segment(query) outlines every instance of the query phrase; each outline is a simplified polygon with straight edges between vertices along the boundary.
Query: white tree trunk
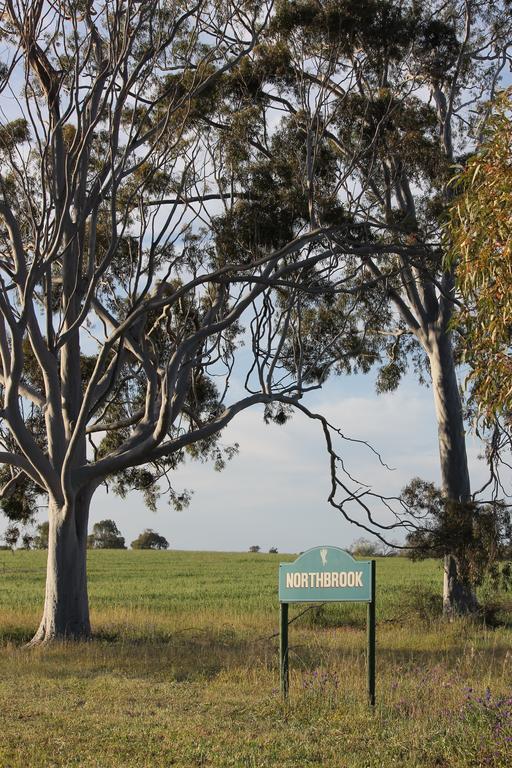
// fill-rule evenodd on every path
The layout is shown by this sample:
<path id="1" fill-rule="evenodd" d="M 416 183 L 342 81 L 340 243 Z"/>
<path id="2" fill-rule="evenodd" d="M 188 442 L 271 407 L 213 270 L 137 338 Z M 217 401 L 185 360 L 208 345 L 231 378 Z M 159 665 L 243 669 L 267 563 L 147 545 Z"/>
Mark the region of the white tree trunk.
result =
<path id="1" fill-rule="evenodd" d="M 438 440 L 443 494 L 446 498 L 461 503 L 470 501 L 470 484 L 461 398 L 457 380 L 450 334 L 440 331 L 429 342 L 429 358 L 438 430 Z M 460 565 L 455 554 L 447 552 L 444 558 L 443 613 L 448 616 L 474 612 L 478 606 L 473 588 L 463 577 L 460 571 Z"/>
<path id="2" fill-rule="evenodd" d="M 90 494 L 83 494 L 78 497 L 72 508 L 59 506 L 50 502 L 49 513 L 49 532 L 46 589 L 43 616 L 39 627 L 30 645 L 45 643 L 55 639 L 84 639 L 90 636 L 90 627 L 86 567 L 88 517 L 90 500 Z"/>

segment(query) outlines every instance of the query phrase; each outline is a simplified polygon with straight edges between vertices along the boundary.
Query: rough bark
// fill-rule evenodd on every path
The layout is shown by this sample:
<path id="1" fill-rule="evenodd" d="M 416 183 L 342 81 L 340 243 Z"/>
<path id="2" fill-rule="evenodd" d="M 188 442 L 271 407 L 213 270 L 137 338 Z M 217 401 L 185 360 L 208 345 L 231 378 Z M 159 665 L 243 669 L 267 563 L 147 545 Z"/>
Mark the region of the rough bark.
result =
<path id="1" fill-rule="evenodd" d="M 450 333 L 442 331 L 433 335 L 429 342 L 429 358 L 437 423 L 442 489 L 445 498 L 463 504 L 470 500 L 470 484 L 461 397 L 457 380 Z M 448 617 L 475 612 L 478 606 L 473 588 L 461 572 L 460 562 L 455 554 L 446 551 L 444 559 L 443 600 L 443 613 Z"/>
<path id="2" fill-rule="evenodd" d="M 46 643 L 56 639 L 87 639 L 91 633 L 86 575 L 87 531 L 90 498 L 90 494 L 81 494 L 71 506 L 60 506 L 54 502 L 49 503 L 49 534 L 45 601 L 42 619 L 38 629 L 30 645 Z"/>

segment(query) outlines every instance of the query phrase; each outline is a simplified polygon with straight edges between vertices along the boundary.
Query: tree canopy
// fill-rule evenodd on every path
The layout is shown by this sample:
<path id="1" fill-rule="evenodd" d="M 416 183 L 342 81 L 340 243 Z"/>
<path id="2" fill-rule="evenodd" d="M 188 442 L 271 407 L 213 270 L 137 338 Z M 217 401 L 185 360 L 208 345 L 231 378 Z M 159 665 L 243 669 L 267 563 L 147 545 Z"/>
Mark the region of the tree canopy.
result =
<path id="1" fill-rule="evenodd" d="M 107 519 L 98 522 L 93 525 L 92 533 L 88 537 L 88 547 L 94 549 L 126 549 L 124 537 L 121 534 L 116 524 L 113 520 Z"/>
<path id="2" fill-rule="evenodd" d="M 169 549 L 169 543 L 165 537 L 150 529 L 145 529 L 131 544 L 132 549 L 142 549 L 165 550 Z"/>

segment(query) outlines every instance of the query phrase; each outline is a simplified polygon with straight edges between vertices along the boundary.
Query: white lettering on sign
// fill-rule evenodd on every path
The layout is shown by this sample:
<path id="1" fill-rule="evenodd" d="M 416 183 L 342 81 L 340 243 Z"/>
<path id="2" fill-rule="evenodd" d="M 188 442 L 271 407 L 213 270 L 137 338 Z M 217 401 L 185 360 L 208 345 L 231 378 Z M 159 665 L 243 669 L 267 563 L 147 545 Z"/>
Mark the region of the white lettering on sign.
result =
<path id="1" fill-rule="evenodd" d="M 346 588 L 363 587 L 363 571 L 341 571 L 339 572 L 299 572 L 286 574 L 286 588 L 301 588 L 305 589 L 320 588 Z"/>

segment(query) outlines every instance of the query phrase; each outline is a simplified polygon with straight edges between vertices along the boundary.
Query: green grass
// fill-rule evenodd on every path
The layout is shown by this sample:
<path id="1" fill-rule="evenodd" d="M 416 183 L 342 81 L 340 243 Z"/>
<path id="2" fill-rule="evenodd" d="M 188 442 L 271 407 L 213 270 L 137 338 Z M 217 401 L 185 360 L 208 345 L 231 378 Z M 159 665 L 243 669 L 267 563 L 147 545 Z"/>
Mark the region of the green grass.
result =
<path id="1" fill-rule="evenodd" d="M 291 690 L 288 704 L 283 703 L 278 691 L 277 624 L 277 564 L 288 557 L 279 555 L 167 552 L 90 552 L 90 592 L 95 641 L 79 644 L 59 644 L 47 649 L 26 650 L 21 646 L 37 626 L 44 588 L 45 552 L 0 552 L 0 768 L 175 766 L 310 768 L 483 767 L 504 768 L 512 764 L 512 634 L 508 598 L 502 595 L 498 625 L 458 621 L 448 625 L 439 618 L 441 571 L 438 563 L 390 559 L 378 561 L 378 700 L 374 713 L 365 704 L 365 606 L 355 604 L 330 606 L 310 611 L 291 625 Z M 291 618 L 304 608 L 294 606 Z"/>

